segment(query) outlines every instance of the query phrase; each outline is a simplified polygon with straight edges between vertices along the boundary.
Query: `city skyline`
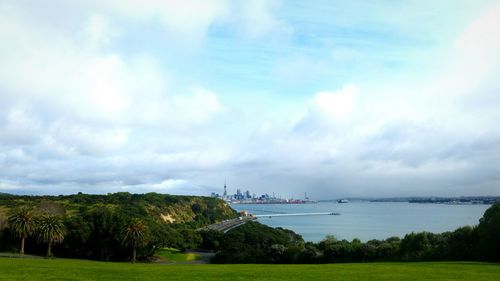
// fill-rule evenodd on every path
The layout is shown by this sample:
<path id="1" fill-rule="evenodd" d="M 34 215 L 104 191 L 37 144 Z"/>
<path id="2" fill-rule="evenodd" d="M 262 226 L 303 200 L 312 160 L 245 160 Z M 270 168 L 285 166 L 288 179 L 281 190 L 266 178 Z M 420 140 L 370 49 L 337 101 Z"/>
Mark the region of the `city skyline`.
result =
<path id="1" fill-rule="evenodd" d="M 286 194 L 282 195 L 272 191 L 268 191 L 260 194 L 254 192 L 250 192 L 251 188 L 237 187 L 231 188 L 225 184 L 222 188 L 214 188 L 217 190 L 210 192 L 210 196 L 224 199 L 226 197 L 236 197 L 233 195 L 240 195 L 246 198 L 256 198 L 264 196 L 281 199 L 290 199 L 299 198 L 292 195 L 288 195 Z M 303 192 L 304 198 L 307 198 L 307 192 Z M 219 189 L 224 192 L 220 193 L 218 191 Z M 231 191 L 233 189 L 234 193 Z"/>

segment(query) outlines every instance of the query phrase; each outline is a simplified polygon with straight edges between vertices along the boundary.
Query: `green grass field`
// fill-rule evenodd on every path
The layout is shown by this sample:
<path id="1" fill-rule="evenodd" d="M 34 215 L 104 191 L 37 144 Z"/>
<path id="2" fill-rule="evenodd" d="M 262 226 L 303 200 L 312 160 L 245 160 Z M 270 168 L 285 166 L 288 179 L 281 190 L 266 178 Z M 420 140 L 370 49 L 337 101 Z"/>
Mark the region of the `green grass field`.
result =
<path id="1" fill-rule="evenodd" d="M 201 259 L 200 255 L 198 255 L 194 253 L 184 253 L 179 250 L 171 248 L 165 248 L 158 250 L 155 254 L 155 256 L 161 257 L 163 260 L 173 262 L 188 262 L 197 260 Z"/>
<path id="2" fill-rule="evenodd" d="M 0 258 L 0 280 L 218 280 L 288 280 L 307 280 L 311 281 L 324 280 L 475 280 L 500 280 L 500 264 L 474 263 L 470 262 L 456 263 L 446 262 L 424 263 L 376 263 L 354 264 L 301 265 L 218 265 L 202 264 L 198 265 L 172 264 L 140 264 L 99 262 L 83 260 L 59 259 L 48 260 L 40 259 Z"/>

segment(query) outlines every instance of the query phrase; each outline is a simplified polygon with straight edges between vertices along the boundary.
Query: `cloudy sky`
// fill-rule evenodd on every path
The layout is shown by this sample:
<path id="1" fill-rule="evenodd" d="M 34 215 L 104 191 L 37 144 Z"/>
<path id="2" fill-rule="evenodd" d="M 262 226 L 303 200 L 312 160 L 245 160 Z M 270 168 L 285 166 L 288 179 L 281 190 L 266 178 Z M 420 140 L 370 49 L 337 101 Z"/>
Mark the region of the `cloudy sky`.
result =
<path id="1" fill-rule="evenodd" d="M 240 187 L 258 193 L 275 192 L 285 196 L 302 197 L 304 192 L 316 199 L 348 196 L 479 195 L 500 195 L 500 1 L 329 1 L 197 1 L 193 0 L 163 1 L 123 0 L 49 1 L 0 0 L 0 192 L 31 194 L 105 193 L 118 191 L 208 195 L 220 191 L 226 177 L 231 192 Z"/>

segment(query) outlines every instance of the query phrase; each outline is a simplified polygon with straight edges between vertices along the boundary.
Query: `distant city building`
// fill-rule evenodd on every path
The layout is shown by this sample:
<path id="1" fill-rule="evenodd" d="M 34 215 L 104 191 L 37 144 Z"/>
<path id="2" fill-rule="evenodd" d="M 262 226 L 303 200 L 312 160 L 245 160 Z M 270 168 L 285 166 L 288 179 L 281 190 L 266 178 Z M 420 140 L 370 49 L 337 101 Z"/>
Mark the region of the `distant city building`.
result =
<path id="1" fill-rule="evenodd" d="M 218 193 L 214 192 L 211 193 L 211 197 L 219 198 L 231 204 L 293 204 L 312 203 L 316 203 L 316 201 L 310 201 L 306 193 L 304 200 L 298 199 L 283 199 L 279 197 L 281 196 L 276 197 L 276 195 L 273 191 L 272 196 L 266 193 L 259 196 L 254 193 L 252 194 L 249 189 L 243 193 L 241 188 L 237 188 L 235 194 L 228 194 L 226 181 L 225 179 L 223 189 L 223 194 L 221 197 Z"/>
<path id="2" fill-rule="evenodd" d="M 227 192 L 226 179 L 224 182 L 224 190 L 222 199 L 226 200 L 227 198 Z"/>

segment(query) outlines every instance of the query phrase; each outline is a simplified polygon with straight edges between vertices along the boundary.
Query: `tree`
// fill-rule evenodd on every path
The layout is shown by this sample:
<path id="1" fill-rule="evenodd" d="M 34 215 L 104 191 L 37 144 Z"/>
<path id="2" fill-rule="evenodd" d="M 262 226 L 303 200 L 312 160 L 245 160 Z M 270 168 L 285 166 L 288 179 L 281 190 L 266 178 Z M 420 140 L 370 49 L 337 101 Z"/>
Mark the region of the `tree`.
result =
<path id="1" fill-rule="evenodd" d="M 478 242 L 478 250 L 479 258 L 483 260 L 492 261 L 500 261 L 500 202 L 497 202 L 487 209 L 481 219 L 479 224 L 477 228 L 479 241 Z"/>
<path id="2" fill-rule="evenodd" d="M 287 249 L 284 245 L 280 244 L 273 244 L 272 246 L 271 244 L 270 253 L 272 262 L 277 263 L 281 262 L 283 259 L 284 254 Z"/>
<path id="3" fill-rule="evenodd" d="M 123 237 L 123 243 L 128 247 L 132 248 L 132 263 L 136 263 L 137 248 L 144 246 L 147 242 L 148 238 L 147 237 L 148 231 L 147 227 L 144 222 L 138 219 L 132 219 L 126 226 L 124 230 Z"/>
<path id="4" fill-rule="evenodd" d="M 33 213 L 30 209 L 24 207 L 17 210 L 9 217 L 8 221 L 10 227 L 17 237 L 21 238 L 20 254 L 24 256 L 24 251 L 25 239 L 29 236 L 33 234 L 35 230 L 37 225 L 35 217 Z"/>
<path id="5" fill-rule="evenodd" d="M 304 249 L 304 242 L 301 236 L 291 231 L 280 228 L 274 228 L 255 222 L 249 221 L 246 224 L 231 230 L 225 234 L 219 246 L 219 250 L 212 261 L 216 263 L 262 263 L 285 262 L 292 261 L 295 255 Z"/>
<path id="6" fill-rule="evenodd" d="M 39 239 L 47 244 L 47 257 L 52 257 L 52 251 L 51 251 L 53 243 L 60 243 L 62 242 L 67 231 L 60 217 L 52 215 L 43 215 L 38 221 L 38 233 Z"/>

